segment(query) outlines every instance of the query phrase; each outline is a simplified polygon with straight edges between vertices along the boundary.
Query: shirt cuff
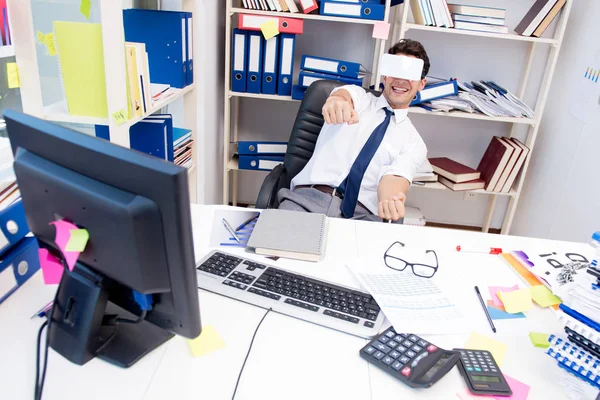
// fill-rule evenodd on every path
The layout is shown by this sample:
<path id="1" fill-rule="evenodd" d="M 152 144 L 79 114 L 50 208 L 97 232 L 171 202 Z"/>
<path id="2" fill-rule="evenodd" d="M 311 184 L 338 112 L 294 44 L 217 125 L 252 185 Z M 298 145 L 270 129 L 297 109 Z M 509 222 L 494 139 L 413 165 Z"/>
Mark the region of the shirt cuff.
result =
<path id="1" fill-rule="evenodd" d="M 383 168 L 380 178 L 380 181 L 384 176 L 389 175 L 399 176 L 408 180 L 411 185 L 415 175 L 414 168 L 403 167 L 393 166 L 388 166 Z"/>
<path id="2" fill-rule="evenodd" d="M 355 85 L 343 85 L 345 86 L 340 86 L 333 89 L 331 93 L 332 94 L 341 89 L 347 90 L 352 99 L 354 108 L 357 112 L 360 111 L 361 103 L 361 97 L 366 93 L 363 88 Z"/>

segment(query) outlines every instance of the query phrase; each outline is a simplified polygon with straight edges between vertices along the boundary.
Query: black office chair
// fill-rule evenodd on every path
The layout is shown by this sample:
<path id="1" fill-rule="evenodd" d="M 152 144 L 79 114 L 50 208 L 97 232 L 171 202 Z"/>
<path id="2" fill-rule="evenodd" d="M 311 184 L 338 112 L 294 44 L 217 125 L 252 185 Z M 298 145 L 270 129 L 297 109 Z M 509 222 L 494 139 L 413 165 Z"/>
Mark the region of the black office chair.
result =
<path id="1" fill-rule="evenodd" d="M 307 164 L 314 151 L 318 136 L 324 123 L 322 115 L 322 107 L 333 89 L 344 84 L 339 82 L 323 80 L 319 80 L 310 85 L 302 101 L 293 126 L 283 164 L 279 165 L 271 171 L 265 179 L 260 189 L 256 203 L 257 209 L 278 208 L 277 192 L 282 188 L 290 188 L 291 181 Z M 375 95 L 379 96 L 381 92 L 371 91 Z"/>

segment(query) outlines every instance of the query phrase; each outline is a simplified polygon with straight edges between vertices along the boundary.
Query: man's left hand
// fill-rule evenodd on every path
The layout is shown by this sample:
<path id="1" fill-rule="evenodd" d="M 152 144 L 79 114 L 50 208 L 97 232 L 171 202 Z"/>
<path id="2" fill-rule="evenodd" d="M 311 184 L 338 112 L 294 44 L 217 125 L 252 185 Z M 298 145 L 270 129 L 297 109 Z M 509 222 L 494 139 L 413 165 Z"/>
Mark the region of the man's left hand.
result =
<path id="1" fill-rule="evenodd" d="M 400 191 L 399 193 L 391 197 L 391 198 L 380 201 L 378 207 L 378 216 L 383 219 L 391 220 L 395 222 L 405 216 L 405 208 L 404 203 L 406 199 L 406 195 Z"/>

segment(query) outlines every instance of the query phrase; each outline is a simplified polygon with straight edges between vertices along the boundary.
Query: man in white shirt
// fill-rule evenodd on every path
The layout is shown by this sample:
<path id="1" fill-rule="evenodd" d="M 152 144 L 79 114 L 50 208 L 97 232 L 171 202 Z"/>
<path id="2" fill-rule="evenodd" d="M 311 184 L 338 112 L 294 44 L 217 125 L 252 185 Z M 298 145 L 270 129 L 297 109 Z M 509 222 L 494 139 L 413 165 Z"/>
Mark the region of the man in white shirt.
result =
<path id="1" fill-rule="evenodd" d="M 278 194 L 281 209 L 322 213 L 329 216 L 379 221 L 383 219 L 397 221 L 404 217 L 406 193 L 418 168 L 426 159 L 427 147 L 407 116 L 409 106 L 418 91 L 423 89 L 430 64 L 427 54 L 420 42 L 404 39 L 389 49 L 388 54 L 415 58 L 424 60 L 420 80 L 401 79 L 387 76 L 382 77 L 384 88 L 381 96 L 377 97 L 358 86 L 352 85 L 342 86 L 333 90 L 322 109 L 325 122 L 319 135 L 313 155 L 305 167 L 291 182 L 291 190 L 281 189 Z"/>

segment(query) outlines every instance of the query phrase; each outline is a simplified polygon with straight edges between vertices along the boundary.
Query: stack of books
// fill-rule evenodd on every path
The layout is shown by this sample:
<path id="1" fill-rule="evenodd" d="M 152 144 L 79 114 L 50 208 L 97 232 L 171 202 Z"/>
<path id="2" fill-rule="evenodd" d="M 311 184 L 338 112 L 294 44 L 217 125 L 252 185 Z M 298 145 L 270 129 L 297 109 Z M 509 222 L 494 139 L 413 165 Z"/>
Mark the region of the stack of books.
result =
<path id="1" fill-rule="evenodd" d="M 481 178 L 484 183 L 484 190 L 502 193 L 509 193 L 518 175 L 524 164 L 529 153 L 529 148 L 515 138 L 493 137 L 480 162 L 477 169 L 481 174 Z"/>
<path id="2" fill-rule="evenodd" d="M 529 36 L 540 37 L 559 13 L 566 3 L 566 0 L 537 0 L 519 24 L 515 29 L 518 34 L 524 36 Z"/>
<path id="3" fill-rule="evenodd" d="M 449 4 L 449 9 L 452 15 L 455 29 L 459 29 L 492 33 L 501 33 L 505 34 L 509 32 L 508 28 L 505 24 L 506 9 L 485 7 L 479 6 L 469 5 Z"/>
<path id="4" fill-rule="evenodd" d="M 415 23 L 422 25 L 429 26 L 452 28 L 455 26 L 451 16 L 451 10 L 449 5 L 446 0 L 410 0 L 410 5 Z"/>
<path id="5" fill-rule="evenodd" d="M 422 165 L 418 168 L 412 182 L 438 182 L 438 175 L 434 172 L 433 167 L 427 158 Z"/>
<path id="6" fill-rule="evenodd" d="M 438 181 L 454 191 L 472 190 L 483 189 L 485 184 L 485 183 L 480 177 L 481 173 L 476 170 L 465 165 L 445 157 L 439 158 L 430 158 L 429 161 L 433 167 L 433 171 L 439 175 Z"/>
<path id="7" fill-rule="evenodd" d="M 193 161 L 192 159 L 193 147 L 194 142 L 192 136 L 192 131 L 190 130 L 178 128 L 173 128 L 173 133 L 174 161 L 175 164 L 183 167 L 188 169 L 191 168 Z"/>

